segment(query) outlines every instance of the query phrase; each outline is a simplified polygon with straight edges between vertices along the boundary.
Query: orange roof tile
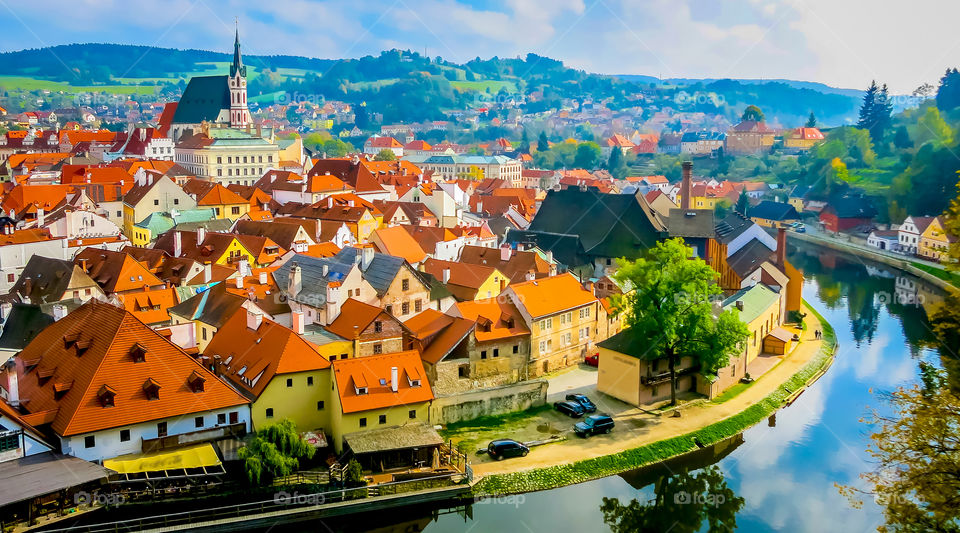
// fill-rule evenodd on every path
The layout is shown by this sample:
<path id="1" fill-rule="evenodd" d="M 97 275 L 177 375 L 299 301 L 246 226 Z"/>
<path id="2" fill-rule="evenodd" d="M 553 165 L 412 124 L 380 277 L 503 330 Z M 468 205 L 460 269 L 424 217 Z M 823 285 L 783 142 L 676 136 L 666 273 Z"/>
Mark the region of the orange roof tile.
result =
<path id="1" fill-rule="evenodd" d="M 477 340 L 481 342 L 531 334 L 523 320 L 522 315 L 516 306 L 502 298 L 490 298 L 481 300 L 462 302 L 455 304 L 457 314 L 468 320 L 476 322 L 475 335 Z"/>
<path id="2" fill-rule="evenodd" d="M 124 308 L 142 322 L 146 324 L 155 324 L 170 321 L 168 309 L 180 302 L 175 288 L 168 288 L 126 293 L 120 296 Z"/>
<path id="3" fill-rule="evenodd" d="M 534 319 L 572 309 L 596 302 L 597 298 L 589 291 L 583 288 L 580 282 L 570 272 L 559 275 L 510 285 L 507 290 L 516 294 L 520 306 L 526 309 L 527 313 Z"/>
<path id="4" fill-rule="evenodd" d="M 333 361 L 333 371 L 343 413 L 352 413 L 415 404 L 430 401 L 434 398 L 419 353 L 414 351 L 385 354 Z M 391 388 L 391 370 L 395 366 L 398 370 L 398 392 L 393 392 Z M 358 391 L 362 386 L 366 391 Z"/>
<path id="5" fill-rule="evenodd" d="M 402 226 L 395 226 L 391 227 L 386 227 L 375 230 L 375 236 L 369 240 L 376 241 L 381 252 L 390 255 L 403 258 L 412 264 L 421 262 L 427 255 L 416 240 Z"/>
<path id="6" fill-rule="evenodd" d="M 21 398 L 31 414 L 38 416 L 44 412 L 54 411 L 53 416 L 43 415 L 58 435 L 69 436 L 206 411 L 244 405 L 248 401 L 218 379 L 181 349 L 122 309 L 93 300 L 44 329 L 22 352 L 20 361 L 34 361 L 36 366 L 19 368 Z M 160 386 L 159 399 L 148 399 L 142 386 L 151 380 Z M 191 387 L 189 380 L 192 374 L 204 378 L 202 391 Z M 69 390 L 56 395 L 51 384 L 72 382 Z M 113 406 L 104 406 L 102 391 L 113 391 Z M 145 353 L 142 361 L 138 362 L 133 351 L 141 347 Z M 50 377 L 43 379 L 30 375 L 42 372 Z"/>

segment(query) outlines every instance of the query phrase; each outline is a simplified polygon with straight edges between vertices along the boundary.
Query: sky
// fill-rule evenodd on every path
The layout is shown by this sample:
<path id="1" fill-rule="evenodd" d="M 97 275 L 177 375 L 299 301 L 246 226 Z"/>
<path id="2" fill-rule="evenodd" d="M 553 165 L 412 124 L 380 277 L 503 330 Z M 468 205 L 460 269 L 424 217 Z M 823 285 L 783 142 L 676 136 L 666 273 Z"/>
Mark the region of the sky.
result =
<path id="1" fill-rule="evenodd" d="M 553 0 L 362 0 L 342 1 L 308 0 L 44 0 L 37 2 L 0 1 L 0 17 L 5 23 L 0 36 L 0 52 L 80 42 L 103 42 L 232 51 L 235 18 L 239 19 L 242 43 L 246 54 L 285 54 L 327 58 L 358 57 L 393 48 L 410 49 L 456 62 L 495 56 L 513 57 L 531 52 L 562 60 L 568 65 L 597 73 L 699 78 L 782 78 L 822 82 L 843 88 L 865 88 L 873 78 L 889 85 L 895 94 L 908 94 L 925 82 L 935 84 L 946 68 L 960 65 L 960 35 L 954 28 L 960 13 L 960 1 L 914 0 L 908 3 L 885 0 Z"/>

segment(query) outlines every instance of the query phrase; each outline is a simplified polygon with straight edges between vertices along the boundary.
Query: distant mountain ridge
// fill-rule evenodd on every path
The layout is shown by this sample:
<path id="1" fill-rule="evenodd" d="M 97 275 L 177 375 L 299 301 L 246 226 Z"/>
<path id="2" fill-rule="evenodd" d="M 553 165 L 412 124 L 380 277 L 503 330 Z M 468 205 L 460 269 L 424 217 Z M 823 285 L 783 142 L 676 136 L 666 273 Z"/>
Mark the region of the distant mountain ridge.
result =
<path id="1" fill-rule="evenodd" d="M 670 107 L 684 111 L 720 114 L 735 122 L 745 105 L 760 105 L 770 120 L 785 125 L 802 125 L 812 110 L 823 125 L 834 125 L 854 122 L 862 92 L 832 87 L 820 83 L 790 80 L 672 79 L 663 81 L 651 76 L 594 74 L 565 66 L 561 61 L 528 53 L 526 57 L 477 59 L 459 64 L 405 50 L 388 50 L 375 56 L 341 59 L 325 59 L 286 55 L 244 55 L 245 63 L 250 67 L 249 88 L 252 102 L 279 101 L 277 95 L 306 95 L 317 100 L 334 99 L 368 103 L 368 110 L 381 113 L 387 122 L 445 119 L 448 110 L 487 106 L 498 98 L 517 95 L 524 99 L 522 106 L 529 114 L 559 108 L 563 100 L 605 100 L 612 110 L 640 106 L 647 110 Z M 74 86 L 158 85 L 174 92 L 191 76 L 224 73 L 224 64 L 231 59 L 231 53 L 192 49 L 177 49 L 105 43 L 65 45 L 0 53 L 0 88 L 17 90 L 16 77 L 64 83 Z"/>

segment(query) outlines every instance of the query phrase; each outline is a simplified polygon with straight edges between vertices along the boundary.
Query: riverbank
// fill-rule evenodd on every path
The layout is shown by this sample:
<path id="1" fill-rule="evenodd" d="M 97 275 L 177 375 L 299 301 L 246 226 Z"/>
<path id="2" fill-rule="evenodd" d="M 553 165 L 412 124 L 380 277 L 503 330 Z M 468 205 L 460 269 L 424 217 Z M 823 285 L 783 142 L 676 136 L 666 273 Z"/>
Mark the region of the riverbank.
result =
<path id="1" fill-rule="evenodd" d="M 913 258 L 879 250 L 871 250 L 863 246 L 832 237 L 826 237 L 815 234 L 790 232 L 790 237 L 804 242 L 826 247 L 832 250 L 857 256 L 876 262 L 887 265 L 919 278 L 947 292 L 954 292 L 960 290 L 943 272 L 935 273 L 932 269 L 944 270 L 941 265 L 921 264 L 924 268 L 920 268 L 914 264 L 920 262 Z"/>
<path id="2" fill-rule="evenodd" d="M 723 403 L 701 403 L 684 412 L 681 417 L 626 439 L 609 439 L 601 443 L 592 440 L 588 449 L 589 457 L 569 464 L 570 452 L 563 444 L 549 445 L 550 450 L 538 450 L 522 460 L 475 464 L 474 471 L 477 480 L 472 492 L 476 496 L 492 496 L 543 490 L 589 481 L 621 473 L 685 454 L 719 442 L 736 435 L 767 418 L 821 375 L 831 364 L 837 345 L 834 330 L 815 309 L 805 303 L 807 328 L 797 349 L 753 386 Z M 815 339 L 813 332 L 818 329 L 823 331 L 823 339 Z M 531 468 L 515 469 L 528 466 L 531 462 L 540 464 Z"/>

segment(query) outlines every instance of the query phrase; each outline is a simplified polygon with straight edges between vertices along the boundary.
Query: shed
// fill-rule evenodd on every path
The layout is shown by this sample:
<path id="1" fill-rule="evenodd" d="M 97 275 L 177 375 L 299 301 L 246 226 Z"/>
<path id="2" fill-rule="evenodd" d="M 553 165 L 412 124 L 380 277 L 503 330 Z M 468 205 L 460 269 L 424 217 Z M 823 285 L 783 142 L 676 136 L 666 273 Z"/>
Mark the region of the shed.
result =
<path id="1" fill-rule="evenodd" d="M 794 337 L 793 333 L 782 327 L 776 327 L 763 339 L 763 352 L 776 355 L 784 355 L 790 351 Z"/>

